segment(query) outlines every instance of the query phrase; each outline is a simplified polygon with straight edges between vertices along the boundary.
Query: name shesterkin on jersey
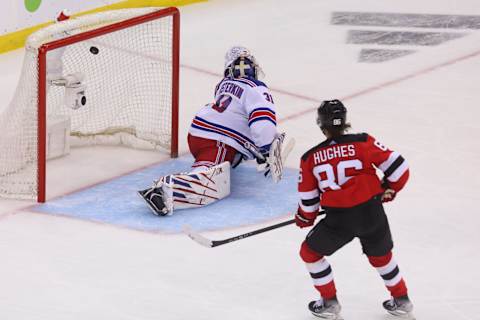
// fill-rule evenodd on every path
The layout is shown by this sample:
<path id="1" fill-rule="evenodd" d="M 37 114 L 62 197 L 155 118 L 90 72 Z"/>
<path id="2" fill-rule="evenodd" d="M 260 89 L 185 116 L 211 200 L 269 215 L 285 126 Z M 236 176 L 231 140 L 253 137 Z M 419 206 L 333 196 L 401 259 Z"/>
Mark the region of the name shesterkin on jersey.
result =
<path id="1" fill-rule="evenodd" d="M 241 87 L 233 83 L 229 82 L 223 82 L 219 87 L 216 92 L 217 95 L 228 93 L 232 94 L 238 98 L 240 99 L 241 98 L 244 91 Z"/>
<path id="2" fill-rule="evenodd" d="M 306 214 L 318 212 L 320 205 L 325 208 L 342 208 L 355 206 L 367 201 L 375 195 L 381 194 L 384 190 L 374 168 L 380 169 L 384 174 L 384 180 L 388 183 L 388 187 L 397 192 L 401 190 L 407 181 L 409 175 L 408 164 L 400 154 L 387 148 L 366 133 L 360 134 L 346 134 L 334 139 L 328 139 L 308 151 L 302 156 L 299 189 L 301 199 L 299 206 Z"/>
<path id="3" fill-rule="evenodd" d="M 222 142 L 232 147 L 249 159 L 254 158 L 250 151 L 244 147 L 247 143 L 259 147 L 269 146 L 277 134 L 275 106 L 271 95 L 266 85 L 262 82 L 253 78 L 239 78 L 225 77 L 217 84 L 214 94 L 215 103 L 206 105 L 199 110 L 192 122 L 189 133 L 195 136 Z"/>

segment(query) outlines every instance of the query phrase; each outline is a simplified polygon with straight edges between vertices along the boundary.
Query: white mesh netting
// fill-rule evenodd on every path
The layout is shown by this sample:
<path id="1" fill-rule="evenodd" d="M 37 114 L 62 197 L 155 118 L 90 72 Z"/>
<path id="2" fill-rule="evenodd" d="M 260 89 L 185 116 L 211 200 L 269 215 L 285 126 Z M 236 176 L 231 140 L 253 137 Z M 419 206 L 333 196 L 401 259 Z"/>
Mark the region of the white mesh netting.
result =
<path id="1" fill-rule="evenodd" d="M 51 51 L 47 55 L 47 73 L 56 57 L 61 57 L 61 72 L 63 76 L 80 72 L 84 78 L 86 105 L 76 110 L 65 105 L 65 86 L 47 85 L 47 116 L 68 116 L 71 120 L 72 145 L 111 144 L 121 144 L 136 148 L 159 149 L 169 150 L 171 141 L 172 101 L 172 17 L 168 16 L 131 27 L 120 29 L 110 33 Z M 38 49 L 42 44 L 122 21 L 158 10 L 153 8 L 116 10 L 82 17 L 52 25 L 31 35 L 27 41 L 22 73 L 12 102 L 0 115 L 0 197 L 36 199 L 38 187 L 37 179 L 38 119 Z"/>

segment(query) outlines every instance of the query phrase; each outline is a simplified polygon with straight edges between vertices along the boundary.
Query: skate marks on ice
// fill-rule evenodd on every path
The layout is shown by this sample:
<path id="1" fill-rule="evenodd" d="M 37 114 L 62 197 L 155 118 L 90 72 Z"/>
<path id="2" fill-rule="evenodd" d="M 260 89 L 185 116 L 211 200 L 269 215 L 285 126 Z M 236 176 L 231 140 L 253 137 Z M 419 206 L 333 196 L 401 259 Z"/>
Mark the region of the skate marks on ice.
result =
<path id="1" fill-rule="evenodd" d="M 73 193 L 33 207 L 32 211 L 75 218 L 118 226 L 142 231 L 168 233 L 177 233 L 181 231 L 183 225 L 188 224 L 198 231 L 217 230 L 265 222 L 285 215 L 296 209 L 297 197 L 296 187 L 298 171 L 293 169 L 285 168 L 284 177 L 279 183 L 275 184 L 269 179 L 265 179 L 261 173 L 257 172 L 253 162 L 243 163 L 231 172 L 231 194 L 221 201 L 201 208 L 182 210 L 177 211 L 171 216 L 162 217 L 154 216 L 136 192 L 151 185 L 153 180 L 160 176 L 172 173 L 188 171 L 193 159 L 189 156 L 165 162 L 118 178 L 92 187 L 88 189 Z"/>
<path id="2" fill-rule="evenodd" d="M 362 26 L 375 27 L 418 28 L 441 29 L 461 29 L 480 30 L 480 16 L 476 15 L 462 15 L 440 14 L 427 14 L 375 12 L 332 12 L 331 24 L 336 25 Z"/>
<path id="3" fill-rule="evenodd" d="M 361 49 L 359 55 L 358 62 L 378 63 L 391 60 L 405 56 L 411 54 L 415 52 L 414 50 L 397 50 L 391 49 L 393 50 L 385 49 Z"/>
<path id="4" fill-rule="evenodd" d="M 361 48 L 357 62 L 376 63 L 390 61 L 416 52 L 424 47 L 435 46 L 468 35 L 470 31 L 477 31 L 480 27 L 480 16 L 468 15 L 424 14 L 376 12 L 333 12 L 331 18 L 331 25 L 345 25 L 356 29 L 348 30 L 346 43 L 355 45 L 370 46 Z M 366 27 L 370 29 L 358 29 Z M 432 29 L 437 30 L 432 33 Z"/>
<path id="5" fill-rule="evenodd" d="M 384 320 L 443 320 L 447 319 L 470 320 L 476 320 L 480 319 L 476 315 L 480 309 L 480 300 L 478 297 L 469 295 L 453 297 L 434 297 L 427 295 L 418 294 L 413 298 L 414 307 L 413 311 L 407 316 L 394 316 L 382 309 L 381 305 L 375 303 L 361 295 L 349 295 L 347 299 L 342 299 L 342 309 L 341 314 L 345 320 L 353 319 Z M 313 316 L 312 319 L 320 319 Z M 442 308 L 437 307 L 441 304 Z"/>

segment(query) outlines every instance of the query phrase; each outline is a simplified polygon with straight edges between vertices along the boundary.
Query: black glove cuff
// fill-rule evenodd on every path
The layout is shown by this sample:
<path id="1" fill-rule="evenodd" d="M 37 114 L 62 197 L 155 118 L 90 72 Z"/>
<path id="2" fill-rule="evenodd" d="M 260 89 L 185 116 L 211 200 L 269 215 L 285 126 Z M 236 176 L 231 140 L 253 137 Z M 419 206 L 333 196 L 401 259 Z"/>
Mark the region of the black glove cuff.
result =
<path id="1" fill-rule="evenodd" d="M 383 178 L 381 182 L 381 187 L 385 190 L 390 188 L 390 185 L 388 181 L 384 178 Z"/>

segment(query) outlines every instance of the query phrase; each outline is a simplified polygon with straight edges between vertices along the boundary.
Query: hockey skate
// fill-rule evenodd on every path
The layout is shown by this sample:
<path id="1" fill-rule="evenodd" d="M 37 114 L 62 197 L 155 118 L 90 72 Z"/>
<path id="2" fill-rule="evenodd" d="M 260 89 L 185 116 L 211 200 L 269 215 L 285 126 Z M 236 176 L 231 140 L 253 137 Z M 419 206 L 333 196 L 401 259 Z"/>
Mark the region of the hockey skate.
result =
<path id="1" fill-rule="evenodd" d="M 162 188 L 163 182 L 163 178 L 156 182 L 155 182 L 153 186 L 147 189 L 141 190 L 137 192 L 146 202 L 148 206 L 155 215 L 160 216 L 170 215 L 172 211 L 168 204 L 168 200 L 166 196 L 165 197 L 165 192 Z"/>
<path id="2" fill-rule="evenodd" d="M 392 315 L 400 317 L 407 319 L 415 319 L 412 313 L 413 305 L 409 299 L 407 295 L 401 297 L 395 298 L 393 297 L 389 300 L 383 301 L 383 306 L 386 311 Z"/>
<path id="3" fill-rule="evenodd" d="M 315 301 L 311 301 L 308 306 L 309 310 L 316 316 L 323 319 L 336 320 L 340 320 L 344 319 L 340 316 L 341 307 L 336 297 L 330 299 L 322 299 Z"/>

